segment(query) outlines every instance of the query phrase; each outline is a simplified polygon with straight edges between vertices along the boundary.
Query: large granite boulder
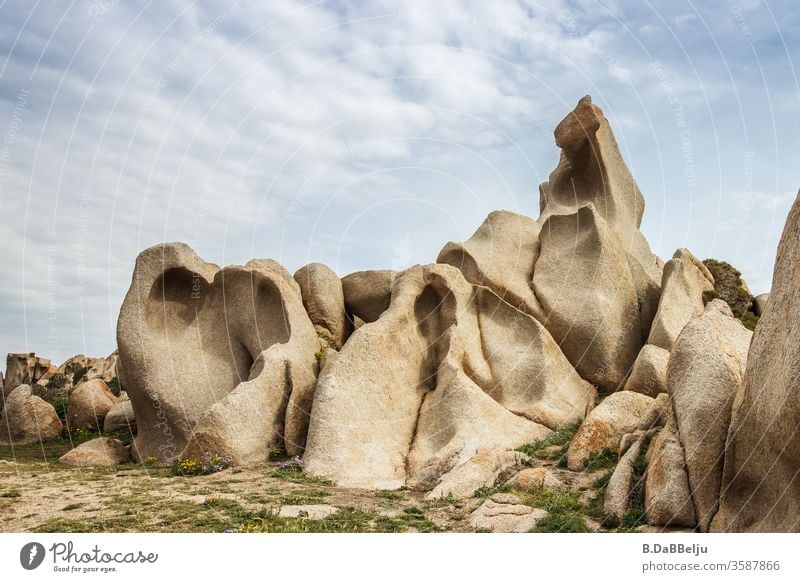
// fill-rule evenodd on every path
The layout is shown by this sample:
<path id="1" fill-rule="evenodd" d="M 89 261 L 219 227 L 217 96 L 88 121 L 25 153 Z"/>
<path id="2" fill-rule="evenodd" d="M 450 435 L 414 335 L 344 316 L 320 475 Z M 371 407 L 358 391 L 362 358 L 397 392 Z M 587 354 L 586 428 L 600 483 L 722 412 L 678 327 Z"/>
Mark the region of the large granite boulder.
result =
<path id="1" fill-rule="evenodd" d="M 713 523 L 712 531 L 783 532 L 800 532 L 800 430 L 800 276 L 800 196 L 789 212 L 778 250 L 769 300 L 757 326 L 750 350 L 744 381 L 735 398 L 727 441 L 722 479 L 720 508 Z"/>
<path id="2" fill-rule="evenodd" d="M 641 332 L 641 342 L 646 338 L 658 303 L 663 264 L 651 251 L 646 240 L 639 230 L 644 210 L 644 198 L 623 159 L 608 121 L 599 107 L 593 104 L 590 97 L 586 96 L 580 100 L 575 109 L 560 122 L 555 131 L 556 142 L 562 151 L 559 163 L 546 182 L 540 185 L 540 216 L 538 221 L 543 227 L 550 215 L 573 214 L 589 203 L 593 204 L 597 214 L 617 236 L 624 251 L 626 260 L 620 265 L 620 271 L 634 283 L 639 308 L 638 328 L 632 320 L 624 330 L 625 334 Z M 564 259 L 569 262 L 570 248 L 564 248 Z"/>
<path id="3" fill-rule="evenodd" d="M 487 288 L 468 283 L 458 269 L 448 265 L 431 265 L 407 269 L 395 279 L 390 307 L 378 320 L 355 331 L 336 358 L 327 363 L 319 378 L 314 403 L 314 418 L 309 433 L 304 465 L 310 473 L 331 478 L 343 486 L 360 487 L 433 489 L 451 471 L 469 460 L 480 449 L 507 449 L 548 436 L 551 428 L 583 417 L 594 401 L 595 390 L 575 373 L 546 330 L 536 319 L 513 308 Z"/>
<path id="4" fill-rule="evenodd" d="M 643 346 L 635 361 L 629 377 L 625 383 L 624 389 L 654 397 L 667 392 L 667 369 L 670 355 L 668 351 L 654 345 L 648 344 Z"/>
<path id="5" fill-rule="evenodd" d="M 675 415 L 678 436 L 683 447 L 698 527 L 702 531 L 708 531 L 712 519 L 717 510 L 723 466 L 723 457 L 733 399 L 744 377 L 749 345 L 752 333 L 733 317 L 730 307 L 723 300 L 712 300 L 702 315 L 691 320 L 679 335 L 669 361 L 667 383 Z"/>
<path id="6" fill-rule="evenodd" d="M 270 449 L 283 444 L 290 455 L 303 452 L 314 389 L 317 364 L 314 355 L 319 348 L 316 332 L 304 308 L 299 287 L 288 272 L 272 260 L 252 260 L 244 266 L 230 266 L 223 269 L 203 261 L 185 244 L 173 243 L 154 246 L 139 255 L 130 288 L 123 303 L 117 328 L 120 382 L 131 398 L 139 431 L 134 443 L 134 455 L 139 459 L 151 456 L 164 461 L 183 456 L 194 457 L 207 452 L 229 456 L 236 464 L 264 461 Z"/>
<path id="7" fill-rule="evenodd" d="M 102 380 L 95 378 L 81 383 L 70 392 L 69 396 L 66 421 L 70 429 L 81 429 L 99 431 L 103 428 L 105 417 L 117 403 L 117 399 L 107 385 Z"/>
<path id="8" fill-rule="evenodd" d="M 0 417 L 0 445 L 22 445 L 53 440 L 60 436 L 63 426 L 53 406 L 36 396 L 32 395 L 31 386 L 24 384 L 13 389 L 6 399 L 6 404 Z"/>

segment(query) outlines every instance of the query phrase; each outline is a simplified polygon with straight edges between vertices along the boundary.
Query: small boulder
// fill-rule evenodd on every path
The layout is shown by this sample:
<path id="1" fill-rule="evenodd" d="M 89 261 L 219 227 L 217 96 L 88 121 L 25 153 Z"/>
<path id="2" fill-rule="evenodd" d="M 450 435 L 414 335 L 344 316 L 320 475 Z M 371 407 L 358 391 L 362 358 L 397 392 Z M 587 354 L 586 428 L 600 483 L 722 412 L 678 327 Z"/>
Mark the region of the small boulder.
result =
<path id="1" fill-rule="evenodd" d="M 514 489 L 523 492 L 532 492 L 543 489 L 559 489 L 563 488 L 563 483 L 548 469 L 544 467 L 538 467 L 524 469 L 515 476 L 512 482 Z"/>
<path id="2" fill-rule="evenodd" d="M 523 461 L 525 456 L 518 452 L 492 449 L 481 449 L 467 461 L 459 465 L 443 476 L 438 484 L 426 495 L 426 499 L 433 500 L 451 496 L 462 499 L 472 497 L 476 491 L 482 487 L 493 487 L 502 473 Z"/>
<path id="3" fill-rule="evenodd" d="M 634 364 L 629 377 L 624 386 L 624 390 L 636 392 L 653 397 L 666 392 L 666 376 L 669 357 L 669 351 L 654 345 L 648 344 L 641 349 Z"/>
<path id="4" fill-rule="evenodd" d="M 470 517 L 470 525 L 478 530 L 489 531 L 500 533 L 522 533 L 530 531 L 538 521 L 547 515 L 547 511 L 522 504 L 520 499 L 513 494 L 501 493 L 493 496 L 485 501 Z"/>
<path id="5" fill-rule="evenodd" d="M 73 449 L 64 455 L 59 459 L 59 463 L 75 466 L 83 467 L 88 466 L 113 466 L 125 463 L 130 460 L 130 448 L 120 441 L 109 437 L 100 437 L 86 442 Z"/>
<path id="6" fill-rule="evenodd" d="M 105 417 L 103 425 L 103 433 L 123 432 L 132 434 L 136 432 L 136 422 L 135 415 L 131 401 L 126 398 L 116 403 L 109 411 Z"/>
<path id="7" fill-rule="evenodd" d="M 346 314 L 341 280 L 335 272 L 327 266 L 320 263 L 311 263 L 301 268 L 294 274 L 294 278 L 300 287 L 303 304 L 318 334 L 330 339 L 336 349 L 340 349 L 351 332 L 351 325 Z"/>
<path id="8" fill-rule="evenodd" d="M 79 384 L 70 394 L 67 410 L 67 425 L 72 429 L 78 428 L 99 431 L 103 426 L 105 417 L 118 401 L 104 381 L 96 378 Z"/>
<path id="9" fill-rule="evenodd" d="M 635 392 L 621 391 L 610 395 L 591 411 L 584 421 L 570 444 L 567 455 L 568 469 L 575 471 L 583 470 L 585 462 L 591 453 L 600 453 L 604 448 L 618 449 L 621 440 L 624 435 L 637 429 L 641 418 L 653 402 L 653 398 Z"/>
<path id="10" fill-rule="evenodd" d="M 753 302 L 753 311 L 756 315 L 760 317 L 765 313 L 769 299 L 771 293 L 764 293 L 754 297 Z"/>
<path id="11" fill-rule="evenodd" d="M 32 395 L 31 386 L 24 384 L 11 391 L 7 398 L 0 422 L 0 444 L 7 445 L 23 445 L 57 439 L 61 433 L 63 426 L 53 406 L 36 396 Z"/>

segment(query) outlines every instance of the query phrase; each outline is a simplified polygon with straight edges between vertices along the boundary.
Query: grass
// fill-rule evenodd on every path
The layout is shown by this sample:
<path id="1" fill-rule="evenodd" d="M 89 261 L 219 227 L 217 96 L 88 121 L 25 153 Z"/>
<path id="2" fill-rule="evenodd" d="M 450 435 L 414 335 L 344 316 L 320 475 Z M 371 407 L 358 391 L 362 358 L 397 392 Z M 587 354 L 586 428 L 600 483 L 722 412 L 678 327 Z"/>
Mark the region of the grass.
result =
<path id="1" fill-rule="evenodd" d="M 332 485 L 331 481 L 326 479 L 312 476 L 305 473 L 298 467 L 293 467 L 283 469 L 279 469 L 271 473 L 270 476 L 274 478 L 285 480 L 295 483 L 306 483 L 324 485 Z"/>
<path id="2" fill-rule="evenodd" d="M 618 461 L 618 452 L 610 448 L 605 448 L 598 452 L 592 452 L 584 461 L 584 467 L 589 470 L 595 470 L 615 467 Z"/>
<path id="3" fill-rule="evenodd" d="M 584 514 L 587 508 L 581 503 L 578 492 L 564 492 L 545 489 L 530 493 L 521 495 L 522 503 L 547 510 L 548 515 L 539 520 L 532 531 L 542 533 L 581 533 L 590 531 L 586 523 Z"/>
<path id="4" fill-rule="evenodd" d="M 540 457 L 543 451 L 551 447 L 567 445 L 573 438 L 580 427 L 581 421 L 575 421 L 575 422 L 565 425 L 556 428 L 553 433 L 544 439 L 531 443 L 523 445 L 515 450 L 531 456 Z"/>
<path id="5" fill-rule="evenodd" d="M 398 516 L 381 516 L 374 520 L 374 531 L 386 533 L 394 533 L 407 531 L 411 529 L 421 533 L 427 533 L 439 531 L 438 527 L 426 518 L 422 509 L 415 507 L 410 507 L 404 509 Z"/>
<path id="6" fill-rule="evenodd" d="M 511 491 L 511 487 L 509 486 L 494 487 L 482 486 L 473 493 L 473 497 L 477 498 L 482 499 L 488 498 L 498 493 L 506 493 Z"/>
<path id="7" fill-rule="evenodd" d="M 376 493 L 376 497 L 384 499 L 394 500 L 398 500 L 403 498 L 402 494 L 396 491 L 388 490 L 380 490 Z"/>

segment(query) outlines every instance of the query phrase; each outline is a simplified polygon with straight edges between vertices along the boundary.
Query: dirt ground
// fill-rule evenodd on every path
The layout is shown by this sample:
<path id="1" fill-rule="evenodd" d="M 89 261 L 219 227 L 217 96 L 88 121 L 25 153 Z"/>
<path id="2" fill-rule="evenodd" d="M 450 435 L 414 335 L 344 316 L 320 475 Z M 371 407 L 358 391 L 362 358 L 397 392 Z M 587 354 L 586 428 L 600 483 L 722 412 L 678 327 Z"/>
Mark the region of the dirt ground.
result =
<path id="1" fill-rule="evenodd" d="M 381 491 L 339 488 L 326 481 L 307 476 L 297 469 L 279 470 L 278 461 L 247 469 L 230 468 L 212 475 L 176 476 L 170 468 L 129 464 L 108 468 L 77 468 L 58 464 L 57 459 L 76 444 L 64 439 L 48 443 L 18 447 L 0 447 L 0 532 L 422 532 L 476 532 L 469 515 L 495 494 L 511 491 L 510 487 L 480 488 L 472 498 L 426 500 L 423 493 L 405 490 Z M 521 503 L 547 510 L 548 514 L 535 531 L 642 531 L 640 522 L 604 524 L 598 506 L 611 469 L 606 466 L 574 474 L 558 466 L 565 448 L 557 446 L 537 450 L 530 464 L 549 467 L 565 485 L 565 490 L 518 495 Z"/>

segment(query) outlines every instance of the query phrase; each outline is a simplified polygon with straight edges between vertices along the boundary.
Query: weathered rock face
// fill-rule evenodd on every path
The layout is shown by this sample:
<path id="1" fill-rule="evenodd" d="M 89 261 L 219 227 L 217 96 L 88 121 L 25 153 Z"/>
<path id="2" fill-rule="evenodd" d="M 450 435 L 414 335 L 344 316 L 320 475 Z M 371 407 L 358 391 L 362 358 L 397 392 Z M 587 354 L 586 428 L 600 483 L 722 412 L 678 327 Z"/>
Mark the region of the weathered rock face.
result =
<path id="1" fill-rule="evenodd" d="M 34 353 L 9 353 L 7 356 L 6 371 L 3 386 L 3 395 L 7 396 L 17 387 L 25 384 L 32 385 L 44 378 L 51 376 L 55 371 L 49 359 L 37 357 Z"/>
<path id="2" fill-rule="evenodd" d="M 341 280 L 331 268 L 319 263 L 313 263 L 300 268 L 293 277 L 300 287 L 304 306 L 318 334 L 330 339 L 336 349 L 340 349 L 352 330 L 352 325 L 348 319 L 346 314 Z"/>
<path id="3" fill-rule="evenodd" d="M 392 285 L 396 275 L 396 271 L 386 270 L 373 270 L 356 272 L 343 277 L 341 281 L 347 313 L 351 316 L 356 317 L 366 323 L 370 323 L 376 321 L 384 311 L 388 309 L 392 293 Z"/>
<path id="4" fill-rule="evenodd" d="M 0 444 L 7 445 L 23 445 L 57 439 L 61 433 L 63 426 L 53 406 L 31 393 L 31 386 L 24 384 L 11 391 L 7 398 L 0 421 Z"/>
<path id="5" fill-rule="evenodd" d="M 101 437 L 83 443 L 59 458 L 59 463 L 81 467 L 90 466 L 113 466 L 130 461 L 130 455 L 129 448 L 119 440 L 107 437 Z"/>
<path id="6" fill-rule="evenodd" d="M 578 471 L 584 469 L 584 463 L 592 453 L 598 453 L 607 448 L 617 450 L 623 436 L 636 430 L 642 417 L 653 403 L 653 399 L 645 395 L 633 392 L 624 391 L 609 395 L 587 416 L 570 444 L 567 454 L 567 462 L 569 470 Z"/>
<path id="7" fill-rule="evenodd" d="M 713 300 L 706 308 L 702 315 L 691 320 L 680 334 L 671 355 L 668 370 L 668 387 L 677 423 L 677 432 L 683 447 L 698 526 L 701 531 L 708 531 L 712 519 L 717 510 L 723 466 L 723 455 L 733 399 L 744 377 L 749 345 L 752 334 L 734 318 L 728 305 L 720 300 Z"/>
<path id="8" fill-rule="evenodd" d="M 797 471 L 800 461 L 800 384 L 800 246 L 800 196 L 789 213 L 778 250 L 769 302 L 758 324 L 750 349 L 744 383 L 736 395 L 725 455 L 720 508 L 713 525 L 713 531 L 751 531 L 800 532 L 800 482 Z"/>
<path id="9" fill-rule="evenodd" d="M 545 437 L 551 427 L 582 418 L 594 400 L 594 390 L 575 373 L 541 323 L 508 305 L 487 288 L 470 285 L 459 271 L 447 264 L 412 268 L 400 274 L 394 283 L 390 308 L 377 321 L 356 330 L 335 359 L 328 363 L 319 378 L 305 461 L 307 470 L 347 486 L 393 488 L 406 485 L 425 490 L 434 488 L 445 474 L 469 460 L 479 448 L 496 449 L 512 448 Z"/>
<path id="10" fill-rule="evenodd" d="M 702 314 L 704 309 L 704 293 L 714 291 L 714 278 L 703 263 L 686 249 L 678 249 L 670 260 L 665 264 L 658 309 L 651 328 L 648 343 L 671 351 L 680 332 L 691 319 Z"/>
<path id="11" fill-rule="evenodd" d="M 544 222 L 540 236 L 540 255 L 535 267 L 533 279 L 536 294 L 542 305 L 545 315 L 544 323 L 569 360 L 584 379 L 610 392 L 620 389 L 633 364 L 642 345 L 640 316 L 635 285 L 627 266 L 625 252 L 619 238 L 609 227 L 591 203 L 568 215 L 552 215 Z"/>
<path id="12" fill-rule="evenodd" d="M 654 397 L 667 391 L 666 381 L 669 352 L 657 346 L 648 344 L 644 346 L 639 353 L 629 377 L 625 383 L 624 389 Z"/>
<path id="13" fill-rule="evenodd" d="M 533 269 L 539 253 L 539 237 L 540 225 L 528 217 L 507 211 L 495 211 L 490 214 L 469 240 L 462 243 L 449 242 L 438 255 L 437 263 L 448 264 L 458 268 L 470 283 L 489 287 L 500 298 L 520 310 L 541 319 L 542 309 L 532 290 Z"/>
<path id="14" fill-rule="evenodd" d="M 180 455 L 198 456 L 207 451 L 227 455 L 240 464 L 264 460 L 269 449 L 283 443 L 290 454 L 299 454 L 304 448 L 317 367 L 314 355 L 319 348 L 316 332 L 304 309 L 298 285 L 285 270 L 273 261 L 252 260 L 243 267 L 233 266 L 222 269 L 201 260 L 187 245 L 174 243 L 155 246 L 139 254 L 130 288 L 121 309 L 117 331 L 120 381 L 132 400 L 138 427 L 133 453 L 140 458 L 174 459 Z"/>
<path id="15" fill-rule="evenodd" d="M 82 383 L 73 389 L 69 396 L 67 411 L 67 425 L 72 429 L 83 429 L 100 431 L 103 426 L 105 417 L 118 401 L 106 384 L 101 379 L 93 379 Z"/>
<path id="16" fill-rule="evenodd" d="M 641 340 L 646 338 L 658 302 L 662 266 L 657 257 L 653 255 L 646 240 L 639 230 L 644 210 L 644 199 L 621 155 L 610 126 L 601 109 L 593 104 L 589 96 L 580 100 L 576 107 L 555 129 L 556 144 L 562 149 L 561 160 L 547 181 L 540 186 L 540 215 L 538 222 L 543 225 L 549 216 L 555 214 L 572 214 L 591 202 L 598 214 L 618 237 L 625 252 L 630 277 L 633 281 L 640 306 Z"/>

